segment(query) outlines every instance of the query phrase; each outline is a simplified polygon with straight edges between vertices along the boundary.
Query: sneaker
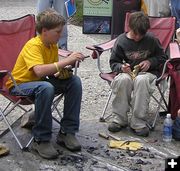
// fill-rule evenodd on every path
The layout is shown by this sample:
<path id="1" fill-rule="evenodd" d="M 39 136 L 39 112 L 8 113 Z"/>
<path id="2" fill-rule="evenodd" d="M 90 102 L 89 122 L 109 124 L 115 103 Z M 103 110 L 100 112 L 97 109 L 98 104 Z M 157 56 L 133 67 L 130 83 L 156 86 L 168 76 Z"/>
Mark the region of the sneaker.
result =
<path id="1" fill-rule="evenodd" d="M 32 129 L 33 125 L 34 127 L 35 121 L 34 110 L 32 110 L 23 115 L 22 119 L 21 120 L 21 127 L 23 128 Z"/>
<path id="2" fill-rule="evenodd" d="M 138 136 L 147 137 L 149 135 L 150 131 L 148 127 L 145 127 L 141 129 L 133 129 L 131 128 L 134 134 Z"/>
<path id="3" fill-rule="evenodd" d="M 62 145 L 63 145 L 68 149 L 71 151 L 79 151 L 81 150 L 81 146 L 79 142 L 75 136 L 74 134 L 67 133 L 63 133 L 60 131 L 57 136 L 57 144 Z"/>
<path id="4" fill-rule="evenodd" d="M 59 154 L 58 153 L 57 151 L 50 142 L 46 141 L 47 142 L 38 142 L 34 141 L 32 144 L 32 149 L 38 152 L 38 153 L 42 158 L 49 159 L 53 159 L 57 158 Z"/>
<path id="5" fill-rule="evenodd" d="M 121 126 L 120 124 L 113 122 L 109 124 L 108 129 L 109 131 L 114 133 L 117 132 L 121 131 L 122 129 L 126 127 L 127 126 Z"/>

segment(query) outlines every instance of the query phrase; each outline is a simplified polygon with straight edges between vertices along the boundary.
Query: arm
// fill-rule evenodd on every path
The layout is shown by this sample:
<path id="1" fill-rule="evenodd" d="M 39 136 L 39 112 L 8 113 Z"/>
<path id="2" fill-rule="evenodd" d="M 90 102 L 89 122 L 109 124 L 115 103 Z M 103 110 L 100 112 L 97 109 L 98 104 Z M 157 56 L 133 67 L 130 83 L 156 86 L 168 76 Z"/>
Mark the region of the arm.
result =
<path id="1" fill-rule="evenodd" d="M 167 56 L 164 51 L 158 39 L 155 39 L 154 43 L 155 49 L 154 53 L 151 55 L 154 55 L 147 60 L 149 60 L 151 64 L 149 70 L 155 70 L 159 69 L 160 66 L 164 64 L 167 59 Z"/>
<path id="2" fill-rule="evenodd" d="M 112 51 L 109 63 L 110 63 L 110 66 L 113 72 L 117 72 L 117 73 L 121 72 L 121 68 L 123 63 L 124 57 L 124 53 L 122 49 L 118 44 L 118 40 L 120 39 L 117 39 L 112 50 Z"/>
<path id="3" fill-rule="evenodd" d="M 36 65 L 33 67 L 33 70 L 36 75 L 41 78 L 49 75 L 52 75 L 58 72 L 56 67 L 53 62 L 52 64 L 48 64 Z M 81 53 L 75 52 L 74 52 L 66 58 L 63 59 L 58 62 L 57 63 L 57 67 L 59 68 L 63 68 L 68 65 L 70 65 L 74 63 L 76 62 L 74 61 L 81 61 L 85 58 L 84 57 Z"/>
<path id="4" fill-rule="evenodd" d="M 166 54 L 165 54 L 163 49 L 158 39 L 154 39 L 153 45 L 154 45 L 153 51 L 150 57 L 147 59 L 141 62 L 140 62 L 139 66 L 140 64 L 141 71 L 145 72 L 149 70 L 149 71 L 152 70 L 159 70 L 159 68 L 162 64 L 163 65 L 167 58 Z"/>

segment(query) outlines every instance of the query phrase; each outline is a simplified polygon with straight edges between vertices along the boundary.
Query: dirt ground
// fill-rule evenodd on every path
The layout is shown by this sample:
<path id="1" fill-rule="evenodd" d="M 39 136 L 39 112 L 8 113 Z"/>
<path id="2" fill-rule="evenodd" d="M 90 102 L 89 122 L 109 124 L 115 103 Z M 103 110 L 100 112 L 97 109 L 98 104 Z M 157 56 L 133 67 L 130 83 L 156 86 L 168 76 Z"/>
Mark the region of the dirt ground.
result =
<path id="1" fill-rule="evenodd" d="M 172 157 L 177 157 L 180 153 L 180 143 L 173 140 L 171 143 L 164 143 L 162 140 L 162 125 L 164 118 L 158 118 L 158 119 L 154 132 L 153 130 L 148 138 L 143 138 L 135 136 L 128 128 L 119 133 L 113 135 L 122 139 L 123 140 L 131 140 L 143 143 L 143 149 L 134 152 L 134 153 L 128 150 L 112 149 L 108 147 L 109 141 L 97 135 L 101 132 L 108 134 L 107 127 L 109 121 L 102 123 L 99 122 L 99 118 L 101 114 L 107 98 L 109 90 L 109 85 L 99 77 L 99 72 L 96 66 L 96 61 L 91 58 L 87 58 L 84 62 L 82 62 L 78 70 L 78 74 L 82 81 L 83 87 L 83 96 L 81 110 L 81 121 L 80 130 L 77 136 L 82 145 L 82 152 L 76 153 L 72 153 L 64 148 L 57 145 L 55 141 L 55 138 L 59 130 L 59 125 L 56 123 L 53 124 L 53 136 L 52 140 L 60 155 L 58 159 L 52 161 L 43 159 L 30 149 L 26 152 L 22 152 L 18 147 L 10 132 L 2 134 L 6 128 L 5 124 L 0 119 L 0 143 L 4 144 L 10 148 L 10 154 L 0 158 L 0 171 L 79 171 L 124 171 L 128 170 L 139 171 L 141 170 L 146 171 L 162 171 L 165 167 L 165 158 Z M 98 44 L 105 41 L 110 40 L 110 35 L 86 35 L 82 34 L 82 27 L 71 25 L 73 24 L 68 24 L 69 36 L 69 49 L 73 51 L 79 51 L 86 55 L 90 55 L 92 53 L 85 48 L 87 45 Z M 21 0 L 0 0 L 0 19 L 10 19 L 19 17 L 28 13 L 32 13 L 36 14 L 36 0 L 27 1 Z M 17 134 L 20 138 L 25 143 L 30 136 L 30 131 L 20 128 L 20 120 L 17 119 L 23 114 L 20 110 L 15 110 L 10 118 L 12 123 L 16 121 L 14 125 Z M 109 71 L 108 59 L 109 59 L 110 52 L 106 52 L 102 57 L 102 66 L 105 71 Z M 150 121 L 151 121 L 157 105 L 154 101 L 151 100 L 148 117 Z M 7 101 L 0 95 L 0 108 L 4 107 Z M 107 110 L 107 114 L 111 114 L 111 106 L 110 104 Z M 62 103 L 58 108 L 62 111 Z M 157 92 L 155 92 L 155 96 L 159 96 Z M 168 91 L 165 97 L 167 98 Z"/>

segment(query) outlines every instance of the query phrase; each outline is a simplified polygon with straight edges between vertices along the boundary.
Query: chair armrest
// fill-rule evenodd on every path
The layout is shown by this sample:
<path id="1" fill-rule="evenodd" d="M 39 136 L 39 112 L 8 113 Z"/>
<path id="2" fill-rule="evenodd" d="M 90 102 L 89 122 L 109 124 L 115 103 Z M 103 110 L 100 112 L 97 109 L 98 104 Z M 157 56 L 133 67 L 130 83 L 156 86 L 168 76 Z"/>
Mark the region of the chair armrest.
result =
<path id="1" fill-rule="evenodd" d="M 103 52 L 109 50 L 113 48 L 114 44 L 117 39 L 116 38 L 114 39 L 109 41 L 101 44 L 89 46 L 86 46 L 87 49 L 92 50 L 92 52 L 91 56 L 93 59 L 97 59 L 97 66 L 101 74 L 102 72 L 103 74 L 103 71 L 101 67 L 100 57 Z"/>
<path id="2" fill-rule="evenodd" d="M 167 69 L 172 69 L 171 67 L 172 65 L 170 64 L 180 62 L 180 53 L 179 44 L 177 42 L 173 42 L 169 44 L 170 52 L 170 57 L 165 63 L 163 67 L 162 73 L 160 77 L 156 79 L 156 85 L 158 84 L 163 80 L 168 77 L 169 73 L 167 73 Z"/>
<path id="3" fill-rule="evenodd" d="M 160 77 L 159 76 L 156 80 L 156 85 L 157 85 L 169 75 L 166 73 L 167 66 L 170 60 L 169 58 L 164 64 Z"/>
<path id="4" fill-rule="evenodd" d="M 95 45 L 95 47 L 102 49 L 104 50 L 102 51 L 105 51 L 113 48 L 114 44 L 116 40 L 117 39 L 112 39 L 114 40 L 111 40 L 107 42 L 103 43 L 99 45 Z"/>
<path id="5" fill-rule="evenodd" d="M 62 50 L 64 49 L 58 49 L 58 54 L 59 56 L 64 58 L 69 56 L 69 55 L 73 53 L 72 51 Z M 79 67 L 79 63 L 77 60 L 72 66 L 74 69 L 75 67 L 74 75 L 77 75 L 77 68 Z"/>
<path id="6" fill-rule="evenodd" d="M 97 45 L 92 45 L 94 46 L 86 46 L 87 49 L 95 51 L 94 50 L 100 51 L 104 51 L 104 49 L 103 49 Z"/>
<path id="7" fill-rule="evenodd" d="M 73 52 L 71 51 L 64 50 L 62 49 L 58 49 L 58 55 L 62 57 L 67 57 Z"/>
<path id="8" fill-rule="evenodd" d="M 112 82 L 117 74 L 116 72 L 111 72 L 109 73 L 100 73 L 99 76 L 104 80 L 108 81 L 110 84 Z"/>
<path id="9" fill-rule="evenodd" d="M 180 53 L 179 44 L 176 42 L 172 42 L 172 44 L 171 42 L 169 46 L 170 50 L 170 59 L 179 58 L 180 58 Z"/>
<path id="10" fill-rule="evenodd" d="M 92 50 L 105 51 L 111 49 L 113 47 L 116 40 L 117 39 L 113 39 L 113 40 L 108 41 L 101 44 L 89 46 L 86 46 L 87 49 Z"/>
<path id="11" fill-rule="evenodd" d="M 163 67 L 162 73 L 160 77 L 158 79 L 157 77 L 156 84 L 158 84 L 169 75 L 166 73 L 167 66 L 168 68 L 168 63 L 173 63 L 171 62 L 175 61 L 173 62 L 180 61 L 180 53 L 179 44 L 176 42 L 171 42 L 169 45 L 170 53 L 170 57 L 165 63 Z"/>
<path id="12" fill-rule="evenodd" d="M 93 51 L 92 55 L 91 55 L 93 59 L 97 59 L 102 53 L 104 51 L 106 51 L 112 49 L 112 47 L 113 47 L 116 40 L 117 39 L 112 39 L 114 40 L 111 40 L 107 42 L 101 44 L 89 46 L 86 46 L 86 48 Z"/>

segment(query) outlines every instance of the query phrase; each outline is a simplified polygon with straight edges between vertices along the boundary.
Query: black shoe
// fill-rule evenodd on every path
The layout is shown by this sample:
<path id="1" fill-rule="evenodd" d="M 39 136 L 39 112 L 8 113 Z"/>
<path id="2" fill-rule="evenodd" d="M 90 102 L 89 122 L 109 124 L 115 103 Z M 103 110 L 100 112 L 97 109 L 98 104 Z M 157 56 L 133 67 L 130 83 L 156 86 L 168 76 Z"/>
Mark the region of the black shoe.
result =
<path id="1" fill-rule="evenodd" d="M 117 132 L 121 131 L 122 129 L 126 127 L 127 126 L 122 126 L 117 123 L 113 122 L 109 124 L 108 129 L 109 131 L 114 133 Z"/>
<path id="2" fill-rule="evenodd" d="M 38 152 L 38 153 L 42 158 L 49 159 L 56 159 L 58 156 L 59 155 L 57 151 L 50 142 L 38 142 L 34 141 L 32 144 L 32 149 Z"/>
<path id="3" fill-rule="evenodd" d="M 147 137 L 149 135 L 150 131 L 148 127 L 145 127 L 141 129 L 133 129 L 131 128 L 134 134 L 138 136 Z"/>
<path id="4" fill-rule="evenodd" d="M 62 145 L 63 145 L 68 149 L 71 151 L 81 151 L 81 146 L 79 142 L 75 136 L 74 134 L 67 133 L 63 133 L 60 131 L 57 136 L 57 144 Z"/>

